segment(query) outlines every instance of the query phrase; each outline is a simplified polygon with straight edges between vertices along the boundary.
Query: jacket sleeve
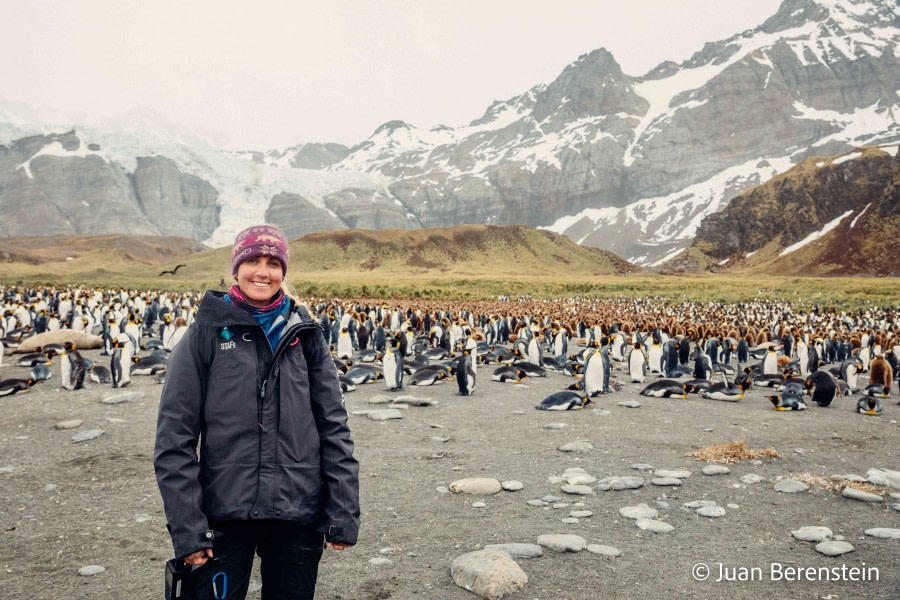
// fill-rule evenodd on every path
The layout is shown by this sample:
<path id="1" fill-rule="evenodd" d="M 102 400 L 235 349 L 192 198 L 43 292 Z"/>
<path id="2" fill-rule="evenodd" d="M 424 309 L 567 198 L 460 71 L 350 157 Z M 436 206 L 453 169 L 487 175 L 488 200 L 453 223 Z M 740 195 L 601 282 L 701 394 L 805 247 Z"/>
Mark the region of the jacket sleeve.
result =
<path id="1" fill-rule="evenodd" d="M 325 508 L 325 521 L 319 529 L 326 536 L 326 541 L 353 544 L 357 542 L 360 519 L 359 496 L 359 465 L 353 454 L 354 447 L 347 421 L 347 415 L 337 374 L 320 327 L 313 327 L 308 338 L 308 367 L 311 404 L 320 440 L 321 472 L 328 493 Z"/>
<path id="2" fill-rule="evenodd" d="M 198 326 L 194 324 L 175 348 L 168 363 L 165 385 L 161 395 L 154 455 L 154 465 L 158 484 L 162 498 L 176 557 L 180 558 L 204 548 L 212 548 L 212 537 L 206 516 L 202 513 L 202 493 L 198 477 L 200 472 L 197 449 L 200 433 L 207 374 L 198 355 Z"/>

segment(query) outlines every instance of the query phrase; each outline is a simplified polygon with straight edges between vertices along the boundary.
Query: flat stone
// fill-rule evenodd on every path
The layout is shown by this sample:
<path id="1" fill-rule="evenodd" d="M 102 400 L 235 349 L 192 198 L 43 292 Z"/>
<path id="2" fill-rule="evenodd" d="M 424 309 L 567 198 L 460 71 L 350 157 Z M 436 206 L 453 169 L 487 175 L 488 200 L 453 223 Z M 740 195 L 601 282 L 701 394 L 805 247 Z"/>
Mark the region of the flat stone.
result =
<path id="1" fill-rule="evenodd" d="M 741 507 L 737 504 L 730 503 L 726 505 L 729 508 L 734 509 L 738 509 Z"/>
<path id="2" fill-rule="evenodd" d="M 554 509 L 561 509 L 566 508 L 570 505 L 569 504 L 564 502 L 559 502 L 552 505 L 553 510 Z"/>
<path id="3" fill-rule="evenodd" d="M 437 406 L 440 402 L 427 398 L 421 398 L 413 396 L 402 396 L 391 399 L 391 404 L 396 405 L 401 405 L 423 407 Z"/>
<path id="4" fill-rule="evenodd" d="M 65 430 L 77 428 L 83 424 L 83 421 L 80 419 L 74 419 L 70 420 L 61 421 L 55 424 L 55 428 L 61 430 Z"/>
<path id="5" fill-rule="evenodd" d="M 0 474 L 10 474 L 14 472 L 15 468 L 11 466 L 7 466 L 5 467 L 0 467 Z"/>
<path id="6" fill-rule="evenodd" d="M 900 529 L 894 528 L 872 528 L 865 531 L 865 534 L 872 537 L 887 539 L 900 539 Z"/>
<path id="7" fill-rule="evenodd" d="M 584 473 L 572 472 L 566 472 L 563 476 L 568 483 L 574 485 L 585 485 L 594 483 L 598 480 L 590 475 Z"/>
<path id="8" fill-rule="evenodd" d="M 833 532 L 829 528 L 820 526 L 806 526 L 791 532 L 791 535 L 798 540 L 812 542 L 821 542 L 833 537 Z"/>
<path id="9" fill-rule="evenodd" d="M 589 442 L 582 440 L 568 443 L 561 446 L 557 449 L 563 452 L 588 452 L 594 448 Z"/>
<path id="10" fill-rule="evenodd" d="M 636 463 L 631 465 L 631 468 L 635 470 L 646 471 L 650 471 L 654 470 L 654 466 L 646 463 Z"/>
<path id="11" fill-rule="evenodd" d="M 389 396 L 380 394 L 375 396 L 374 396 L 366 401 L 370 404 L 378 405 L 379 404 L 390 404 L 393 399 Z"/>
<path id="12" fill-rule="evenodd" d="M 867 480 L 874 485 L 892 488 L 896 490 L 900 490 L 900 471 L 885 469 L 872 468 L 867 473 Z"/>
<path id="13" fill-rule="evenodd" d="M 569 467 L 564 470 L 563 475 L 567 476 L 570 474 L 587 474 L 587 472 L 584 468 L 580 467 Z"/>
<path id="14" fill-rule="evenodd" d="M 852 545 L 844 541 L 824 541 L 815 546 L 816 551 L 828 556 L 837 556 L 854 551 L 855 549 Z"/>
<path id="15" fill-rule="evenodd" d="M 119 418 L 113 417 L 111 417 L 106 419 L 107 422 L 114 424 L 122 424 L 126 423 L 126 420 Z"/>
<path id="16" fill-rule="evenodd" d="M 726 512 L 724 508 L 719 506 L 705 506 L 697 509 L 697 514 L 704 517 L 713 518 L 717 518 L 725 516 Z"/>
<path id="17" fill-rule="evenodd" d="M 491 478 L 468 478 L 452 482 L 449 486 L 450 491 L 456 493 L 487 495 L 491 495 L 499 493 L 502 487 L 498 480 Z"/>
<path id="18" fill-rule="evenodd" d="M 133 401 L 144 397 L 146 393 L 138 391 L 132 391 L 128 392 L 112 394 L 103 397 L 100 401 L 105 404 L 116 404 Z"/>
<path id="19" fill-rule="evenodd" d="M 140 524 L 152 521 L 152 517 L 150 515 L 144 514 L 139 514 L 135 516 L 135 522 Z"/>
<path id="20" fill-rule="evenodd" d="M 391 409 L 374 410 L 367 413 L 368 418 L 374 421 L 383 421 L 394 420 L 403 418 L 402 412 L 395 408 L 389 408 Z"/>
<path id="21" fill-rule="evenodd" d="M 836 474 L 829 477 L 830 480 L 839 482 L 844 481 L 859 483 L 866 483 L 867 479 L 862 476 L 854 474 Z"/>
<path id="22" fill-rule="evenodd" d="M 533 506 L 538 507 L 548 506 L 548 503 L 538 499 L 533 499 L 535 500 L 530 500 L 525 503 L 529 505 L 529 506 Z"/>
<path id="23" fill-rule="evenodd" d="M 543 424 L 543 428 L 549 430 L 557 430 L 565 428 L 568 425 L 565 423 L 548 423 L 544 425 Z"/>
<path id="24" fill-rule="evenodd" d="M 700 508 L 712 506 L 716 506 L 718 504 L 714 501 L 710 500 L 697 500 L 689 502 L 683 504 L 684 507 L 690 509 L 695 510 Z"/>
<path id="25" fill-rule="evenodd" d="M 388 558 L 384 557 L 375 557 L 368 560 L 369 564 L 378 566 L 385 565 L 393 565 L 392 561 Z"/>
<path id="26" fill-rule="evenodd" d="M 691 477 L 691 472 L 687 470 L 670 470 L 658 469 L 654 471 L 654 475 L 659 478 L 670 478 L 685 479 Z"/>
<path id="27" fill-rule="evenodd" d="M 49 483 L 44 486 L 43 491 L 46 492 L 52 492 L 56 491 L 59 487 L 55 484 Z"/>
<path id="28" fill-rule="evenodd" d="M 569 534 L 548 534 L 539 536 L 537 542 L 540 545 L 559 552 L 579 552 L 587 547 L 586 540 L 580 536 Z"/>
<path id="29" fill-rule="evenodd" d="M 579 519 L 570 517 L 568 518 L 564 518 L 560 521 L 565 524 L 575 524 L 579 523 Z"/>
<path id="30" fill-rule="evenodd" d="M 629 401 L 620 402 L 619 401 L 618 406 L 630 408 L 638 408 L 642 405 L 637 401 L 633 400 L 629 400 Z"/>
<path id="31" fill-rule="evenodd" d="M 438 493 L 445 494 L 450 492 L 449 488 L 445 486 L 438 486 L 435 488 Z"/>
<path id="32" fill-rule="evenodd" d="M 593 511 L 583 510 L 570 511 L 569 516 L 575 518 L 588 518 L 593 515 Z"/>
<path id="33" fill-rule="evenodd" d="M 620 491 L 628 489 L 638 489 L 644 485 L 644 481 L 642 477 L 628 476 L 623 476 L 621 477 L 611 477 L 602 479 L 598 482 L 597 487 L 600 491 Z"/>
<path id="34" fill-rule="evenodd" d="M 454 559 L 451 564 L 451 576 L 456 585 L 469 591 L 486 600 L 499 600 L 523 588 L 528 580 L 527 575 L 508 553 L 503 551 L 485 549 L 465 554 Z"/>
<path id="35" fill-rule="evenodd" d="M 706 465 L 702 470 L 703 474 L 710 476 L 726 474 L 730 473 L 732 471 L 727 466 L 721 465 Z"/>
<path id="36" fill-rule="evenodd" d="M 658 500 L 657 502 L 656 500 L 656 505 L 661 508 L 669 508 L 670 506 L 668 502 Z"/>
<path id="37" fill-rule="evenodd" d="M 430 439 L 433 442 L 440 443 L 444 443 L 448 442 L 451 438 L 447 437 L 437 436 L 431 436 Z"/>
<path id="38" fill-rule="evenodd" d="M 487 505 L 483 502 L 477 501 L 478 502 L 473 502 L 472 505 L 473 508 L 485 508 L 486 506 Z"/>
<path id="39" fill-rule="evenodd" d="M 586 485 L 578 485 L 568 484 L 561 487 L 562 491 L 568 494 L 575 495 L 594 495 L 594 490 L 590 487 Z"/>
<path id="40" fill-rule="evenodd" d="M 865 502 L 879 503 L 884 501 L 883 497 L 877 494 L 870 493 L 851 487 L 845 487 L 842 492 L 842 497 L 849 498 Z"/>
<path id="41" fill-rule="evenodd" d="M 894 504 L 890 504 L 890 507 L 895 510 L 899 512 L 900 512 L 900 503 L 892 503 Z"/>
<path id="42" fill-rule="evenodd" d="M 606 545 L 595 544 L 591 544 L 586 547 L 587 551 L 593 554 L 603 555 L 604 556 L 617 557 L 621 555 L 621 551 L 614 547 Z"/>
<path id="43" fill-rule="evenodd" d="M 544 502 L 549 503 L 553 503 L 561 501 L 562 499 L 563 498 L 551 495 L 548 495 L 541 498 Z"/>
<path id="44" fill-rule="evenodd" d="M 504 552 L 514 559 L 528 559 L 541 557 L 543 554 L 542 546 L 536 544 L 520 543 L 504 543 L 502 544 L 491 544 L 485 545 L 484 550 L 494 550 Z"/>
<path id="45" fill-rule="evenodd" d="M 674 531 L 674 527 L 666 522 L 650 519 L 641 519 L 636 522 L 636 526 L 643 530 L 655 533 L 666 533 Z"/>
<path id="46" fill-rule="evenodd" d="M 651 484 L 659 486 L 678 486 L 682 485 L 682 480 L 678 478 L 670 477 L 659 477 L 651 480 Z"/>
<path id="47" fill-rule="evenodd" d="M 620 508 L 618 512 L 624 517 L 637 520 L 642 519 L 652 519 L 658 516 L 658 511 L 650 507 L 647 504 L 643 503 L 636 506 L 628 506 Z"/>
<path id="48" fill-rule="evenodd" d="M 501 482 L 501 486 L 503 490 L 510 491 L 518 491 L 523 489 L 524 485 L 522 482 L 515 480 L 509 480 Z"/>
<path id="49" fill-rule="evenodd" d="M 106 571 L 105 567 L 98 565 L 89 565 L 83 567 L 79 569 L 78 574 L 81 576 L 91 576 L 95 575 L 100 574 Z"/>
<path id="50" fill-rule="evenodd" d="M 753 484 L 762 482 L 763 478 L 757 474 L 751 473 L 740 477 L 740 482 L 747 484 Z"/>
<path id="51" fill-rule="evenodd" d="M 754 459 L 750 462 L 755 466 L 761 466 L 764 464 L 762 460 L 756 459 Z"/>
<path id="52" fill-rule="evenodd" d="M 86 430 L 78 433 L 71 437 L 71 441 L 75 443 L 83 442 L 95 439 L 104 433 L 104 430 L 96 429 Z"/>
<path id="53" fill-rule="evenodd" d="M 551 476 L 546 480 L 551 484 L 555 485 L 557 484 L 568 483 L 567 479 L 565 477 L 559 476 Z"/>
<path id="54" fill-rule="evenodd" d="M 386 547 L 379 550 L 379 554 L 386 556 L 396 555 L 401 552 L 401 548 L 391 547 Z"/>
<path id="55" fill-rule="evenodd" d="M 774 485 L 774 490 L 783 493 L 797 493 L 806 491 L 810 488 L 805 483 L 792 479 L 786 479 L 781 481 L 780 481 Z"/>

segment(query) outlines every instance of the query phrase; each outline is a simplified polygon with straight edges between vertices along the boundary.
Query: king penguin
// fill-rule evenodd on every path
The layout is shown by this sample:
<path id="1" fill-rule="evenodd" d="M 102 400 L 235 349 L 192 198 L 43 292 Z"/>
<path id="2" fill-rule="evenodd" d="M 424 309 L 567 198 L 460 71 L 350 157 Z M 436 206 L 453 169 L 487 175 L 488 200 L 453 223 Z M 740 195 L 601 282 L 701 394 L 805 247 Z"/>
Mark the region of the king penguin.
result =
<path id="1" fill-rule="evenodd" d="M 112 384 L 113 388 L 119 388 L 127 386 L 130 382 L 130 375 L 132 352 L 131 354 L 130 344 L 120 344 L 116 342 L 113 348 L 111 360 L 110 370 L 112 377 Z"/>
<path id="2" fill-rule="evenodd" d="M 638 341 L 632 348 L 628 356 L 629 375 L 632 383 L 643 383 L 647 374 L 647 359 L 641 345 Z"/>
<path id="3" fill-rule="evenodd" d="M 350 336 L 348 328 L 345 327 L 341 329 L 338 337 L 337 350 L 336 355 L 338 359 L 350 359 L 353 353 L 351 336 Z"/>
<path id="4" fill-rule="evenodd" d="M 818 406 L 823 407 L 829 406 L 839 393 L 837 384 L 833 376 L 828 371 L 815 371 L 806 379 L 806 386 L 811 394 L 811 398 Z"/>
<path id="5" fill-rule="evenodd" d="M 608 352 L 608 348 L 592 348 L 585 361 L 584 382 L 585 396 L 592 397 L 609 392 L 610 365 Z"/>
<path id="6" fill-rule="evenodd" d="M 860 397 L 857 403 L 856 411 L 859 413 L 874 416 L 880 415 L 882 411 L 882 404 L 879 398 L 870 396 Z"/>
<path id="7" fill-rule="evenodd" d="M 472 396 L 475 390 L 476 380 L 475 361 L 473 353 L 475 350 L 468 348 L 463 350 L 463 354 L 458 360 L 456 377 L 460 395 L 467 396 Z"/>
<path id="8" fill-rule="evenodd" d="M 76 390 L 83 389 L 83 385 L 85 374 L 85 364 L 83 358 L 77 350 L 64 351 L 60 354 L 60 366 L 62 387 L 68 390 Z"/>
<path id="9" fill-rule="evenodd" d="M 563 391 L 552 394 L 535 406 L 537 410 L 557 411 L 572 410 L 582 409 L 591 402 L 590 398 L 584 397 L 573 391 Z"/>
<path id="10" fill-rule="evenodd" d="M 762 375 L 771 375 L 779 372 L 777 356 L 773 346 L 769 346 L 768 350 L 762 362 Z"/>
<path id="11" fill-rule="evenodd" d="M 399 341 L 396 339 L 392 339 L 390 344 L 386 347 L 383 359 L 384 375 L 386 385 L 388 390 L 399 390 L 403 388 L 403 377 L 404 371 L 402 363 L 403 359 L 397 353 L 399 346 Z"/>

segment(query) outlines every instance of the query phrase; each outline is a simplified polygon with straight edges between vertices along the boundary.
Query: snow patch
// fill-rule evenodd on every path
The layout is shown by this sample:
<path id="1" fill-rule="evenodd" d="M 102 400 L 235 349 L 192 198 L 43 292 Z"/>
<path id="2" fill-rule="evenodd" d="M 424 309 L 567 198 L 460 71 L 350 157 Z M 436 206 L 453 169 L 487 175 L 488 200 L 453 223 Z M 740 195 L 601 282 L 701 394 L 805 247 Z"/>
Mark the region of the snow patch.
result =
<path id="1" fill-rule="evenodd" d="M 843 219 L 853 213 L 853 210 L 849 210 L 838 217 L 826 224 L 822 230 L 812 233 L 802 240 L 784 249 L 778 256 L 782 257 L 801 248 L 822 237 L 837 227 Z"/>
<path id="2" fill-rule="evenodd" d="M 848 161 L 858 158 L 862 156 L 862 152 L 853 152 L 846 155 L 840 157 L 832 161 L 832 166 L 841 164 Z"/>
<path id="3" fill-rule="evenodd" d="M 65 149 L 60 141 L 54 141 L 44 146 L 23 163 L 17 165 L 16 170 L 23 169 L 26 175 L 33 181 L 34 177 L 30 167 L 31 162 L 36 158 L 40 156 L 71 157 L 86 157 L 90 155 L 98 156 L 105 162 L 109 163 L 109 159 L 103 152 L 90 150 L 85 142 L 80 136 L 76 136 L 79 140 L 79 147 L 75 150 L 70 151 Z"/>
<path id="4" fill-rule="evenodd" d="M 730 258 L 727 258 L 717 263 L 719 266 L 723 266 L 727 264 L 730 260 Z"/>
<path id="5" fill-rule="evenodd" d="M 859 218 L 865 214 L 865 213 L 871 205 L 870 201 L 865 207 L 860 213 L 860 214 L 856 216 L 853 220 L 850 225 L 850 229 L 853 229 Z"/>

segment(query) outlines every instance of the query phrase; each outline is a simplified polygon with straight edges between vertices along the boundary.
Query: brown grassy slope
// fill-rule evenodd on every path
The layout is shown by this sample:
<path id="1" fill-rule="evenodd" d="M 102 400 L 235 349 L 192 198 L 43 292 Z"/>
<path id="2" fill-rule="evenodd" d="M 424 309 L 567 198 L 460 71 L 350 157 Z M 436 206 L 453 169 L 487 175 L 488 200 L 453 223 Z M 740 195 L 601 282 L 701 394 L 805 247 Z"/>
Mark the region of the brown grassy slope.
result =
<path id="1" fill-rule="evenodd" d="M 36 236 L 5 238 L 0 239 L 0 263 L 16 263 L 39 264 L 51 262 L 64 262 L 70 259 L 93 256 L 99 257 L 113 255 L 148 264 L 158 264 L 209 249 L 198 241 L 177 237 L 137 236 L 114 235 L 78 237 L 56 235 L 58 236 Z"/>
<path id="2" fill-rule="evenodd" d="M 895 209 L 898 203 L 897 188 L 889 184 L 900 170 L 900 161 L 877 148 L 863 148 L 861 157 L 836 164 L 832 163 L 837 157 L 813 157 L 769 181 L 738 196 L 721 212 L 707 218 L 701 226 L 690 252 L 683 258 L 702 268 L 732 272 L 784 275 L 860 275 L 887 276 L 900 274 L 894 258 L 900 246 L 900 215 Z M 848 210 L 854 211 L 837 228 L 821 238 L 780 258 L 781 250 L 805 238 Z M 849 224 L 865 210 L 852 229 Z"/>

